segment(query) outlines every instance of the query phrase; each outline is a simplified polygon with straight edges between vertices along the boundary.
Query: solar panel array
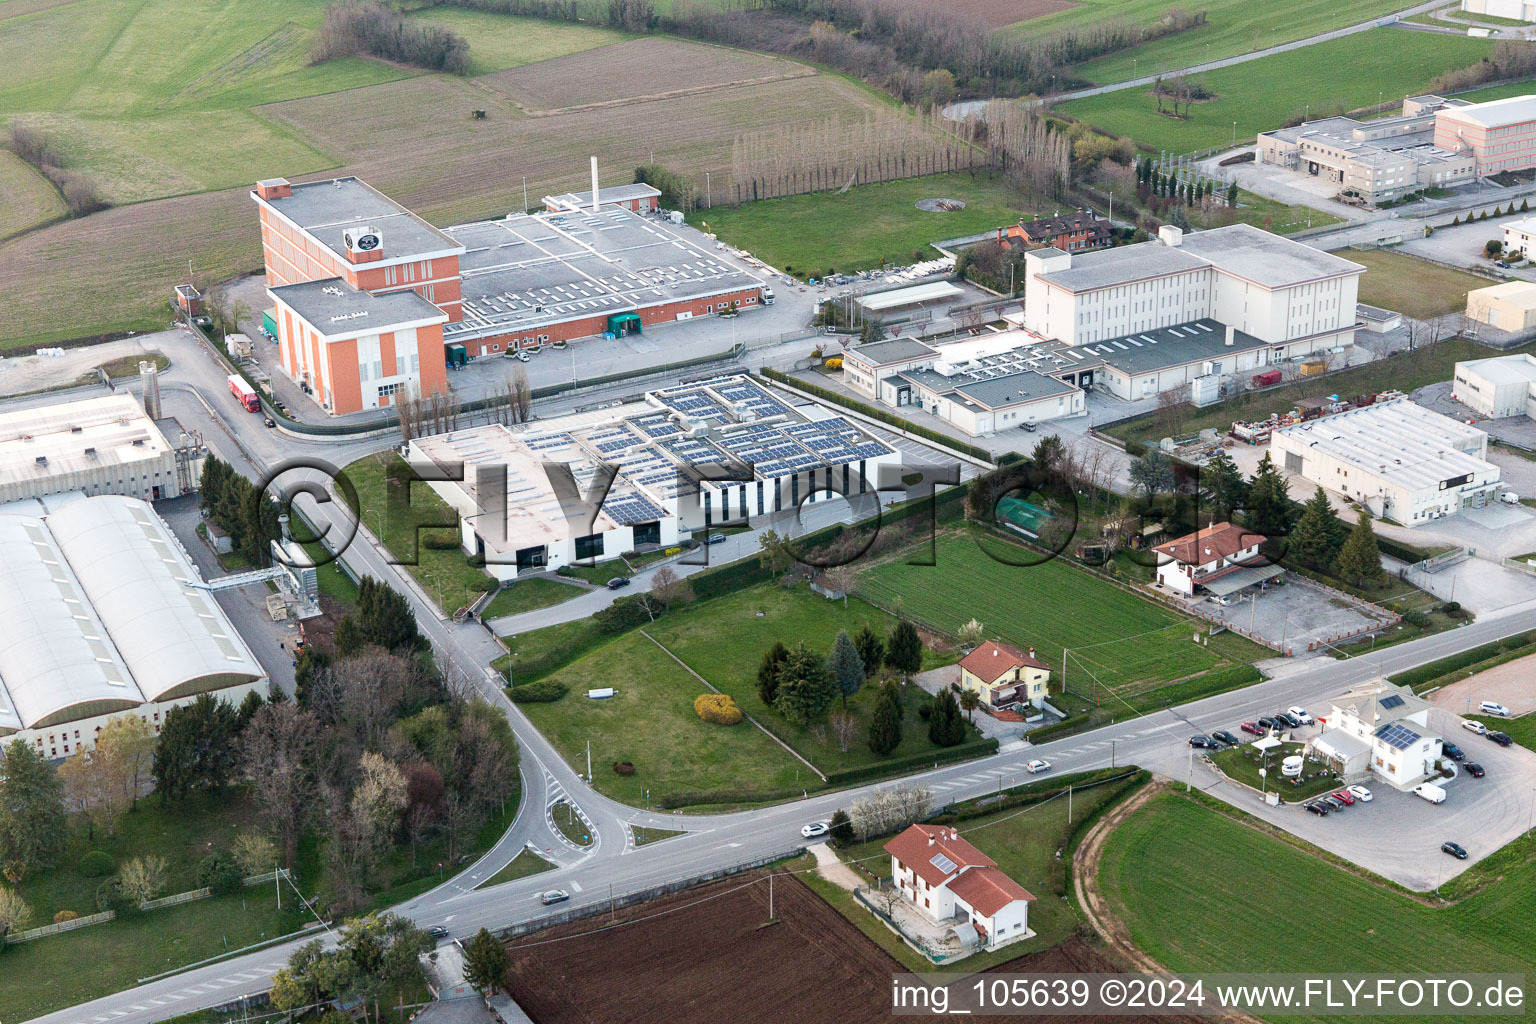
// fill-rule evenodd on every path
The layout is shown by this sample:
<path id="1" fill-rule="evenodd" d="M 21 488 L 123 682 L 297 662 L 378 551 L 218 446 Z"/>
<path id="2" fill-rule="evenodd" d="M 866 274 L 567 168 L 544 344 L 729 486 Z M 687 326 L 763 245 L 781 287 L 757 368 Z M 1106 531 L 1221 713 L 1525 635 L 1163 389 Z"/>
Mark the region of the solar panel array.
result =
<path id="1" fill-rule="evenodd" d="M 650 438 L 656 439 L 668 437 L 682 433 L 684 429 L 663 412 L 656 412 L 631 418 L 629 422 L 642 431 Z"/>
<path id="2" fill-rule="evenodd" d="M 1405 702 L 1400 695 L 1393 694 L 1380 699 L 1379 704 L 1381 708 L 1388 709 L 1403 706 Z"/>
<path id="3" fill-rule="evenodd" d="M 947 875 L 955 871 L 958 866 L 953 860 L 943 853 L 937 853 L 929 859 L 931 864 Z"/>
<path id="4" fill-rule="evenodd" d="M 1421 738 L 1420 734 L 1399 723 L 1392 723 L 1377 730 L 1375 735 L 1384 742 L 1399 750 L 1406 749 Z"/>
<path id="5" fill-rule="evenodd" d="M 666 513 L 642 494 L 635 492 L 628 492 L 618 495 L 610 495 L 604 502 L 603 511 L 619 525 L 628 526 L 640 523 L 657 521 L 666 518 Z"/>

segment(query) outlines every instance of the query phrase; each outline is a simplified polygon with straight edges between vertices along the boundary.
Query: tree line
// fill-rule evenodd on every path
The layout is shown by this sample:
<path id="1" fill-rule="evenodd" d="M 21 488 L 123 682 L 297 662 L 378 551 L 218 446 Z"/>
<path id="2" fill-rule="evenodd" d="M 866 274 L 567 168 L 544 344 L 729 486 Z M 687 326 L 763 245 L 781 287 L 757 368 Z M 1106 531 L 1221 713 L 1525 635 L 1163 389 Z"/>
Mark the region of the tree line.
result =
<path id="1" fill-rule="evenodd" d="M 102 198 L 94 180 L 83 172 L 64 168 L 64 161 L 53 138 L 43 130 L 14 120 L 9 130 L 8 148 L 22 160 L 32 166 L 57 188 L 72 216 L 80 217 L 109 208 L 111 204 Z"/>
<path id="2" fill-rule="evenodd" d="M 470 48 L 464 37 L 441 25 L 409 21 L 398 11 L 380 0 L 347 0 L 327 7 L 311 53 L 312 62 L 318 63 L 338 57 L 363 54 L 437 71 L 460 75 L 468 74 L 470 66 Z"/>

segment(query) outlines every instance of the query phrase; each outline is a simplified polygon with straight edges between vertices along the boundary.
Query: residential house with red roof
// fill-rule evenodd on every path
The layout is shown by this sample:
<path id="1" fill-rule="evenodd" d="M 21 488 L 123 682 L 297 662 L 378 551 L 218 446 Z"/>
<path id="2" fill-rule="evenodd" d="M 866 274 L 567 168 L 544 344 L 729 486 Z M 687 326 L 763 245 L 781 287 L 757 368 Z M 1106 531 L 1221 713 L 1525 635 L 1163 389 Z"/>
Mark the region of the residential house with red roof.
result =
<path id="1" fill-rule="evenodd" d="M 1284 573 L 1281 568 L 1271 563 L 1260 554 L 1260 546 L 1267 540 L 1264 536 L 1228 522 L 1212 525 L 1154 547 L 1154 551 L 1160 556 L 1157 572 L 1158 585 L 1187 598 L 1195 597 L 1200 591 L 1226 599 L 1250 587 L 1263 584 Z"/>
<path id="2" fill-rule="evenodd" d="M 977 945 L 989 949 L 1035 935 L 1028 929 L 1028 907 L 1036 898 L 998 868 L 995 862 L 966 840 L 953 828 L 914 824 L 883 846 L 892 858 L 892 882 L 923 916 L 936 923 L 951 925 L 963 945 Z"/>
<path id="3" fill-rule="evenodd" d="M 961 687 L 977 692 L 989 710 L 999 710 L 1026 703 L 1039 708 L 1045 701 L 1051 669 L 1036 658 L 1034 647 L 1026 652 L 1007 644 L 988 641 L 975 649 L 959 663 Z"/>

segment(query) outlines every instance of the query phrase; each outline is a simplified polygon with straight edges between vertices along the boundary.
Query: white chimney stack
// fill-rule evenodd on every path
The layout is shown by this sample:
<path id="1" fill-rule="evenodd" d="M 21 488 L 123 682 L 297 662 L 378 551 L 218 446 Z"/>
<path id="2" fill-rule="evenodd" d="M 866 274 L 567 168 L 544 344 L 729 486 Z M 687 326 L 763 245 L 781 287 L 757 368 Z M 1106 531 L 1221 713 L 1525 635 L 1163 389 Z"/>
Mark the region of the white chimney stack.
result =
<path id="1" fill-rule="evenodd" d="M 1225 345 L 1229 347 L 1234 346 L 1235 342 L 1235 327 L 1229 324 L 1225 328 Z"/>
<path id="2" fill-rule="evenodd" d="M 599 210 L 599 191 L 598 162 L 597 157 L 593 155 L 590 161 L 591 169 L 592 191 L 592 211 L 595 215 Z"/>

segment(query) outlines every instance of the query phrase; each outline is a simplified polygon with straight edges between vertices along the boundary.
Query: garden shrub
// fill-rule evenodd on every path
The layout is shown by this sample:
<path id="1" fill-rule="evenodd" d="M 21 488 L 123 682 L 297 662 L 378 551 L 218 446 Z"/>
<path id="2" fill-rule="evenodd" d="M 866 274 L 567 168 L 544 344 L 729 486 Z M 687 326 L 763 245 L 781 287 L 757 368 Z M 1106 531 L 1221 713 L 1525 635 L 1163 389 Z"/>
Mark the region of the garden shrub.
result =
<path id="1" fill-rule="evenodd" d="M 216 851 L 203 859 L 198 865 L 196 877 L 199 887 L 208 887 L 214 896 L 225 895 L 237 892 L 242 888 L 243 877 L 239 868 L 235 861 L 224 852 Z"/>
<path id="2" fill-rule="evenodd" d="M 614 762 L 612 766 L 617 775 L 627 777 L 635 775 L 635 769 L 632 762 L 625 761 L 623 762 Z"/>
<path id="3" fill-rule="evenodd" d="M 514 703 L 543 703 L 556 701 L 564 697 L 569 691 L 567 685 L 551 680 L 542 680 L 536 682 L 519 685 L 508 688 L 507 694 Z"/>
<path id="4" fill-rule="evenodd" d="M 723 694 L 707 693 L 697 697 L 694 703 L 695 712 L 703 721 L 723 725 L 738 725 L 743 719 L 742 711 L 731 696 Z"/>
<path id="5" fill-rule="evenodd" d="M 85 877 L 104 877 L 111 874 L 115 869 L 115 864 L 112 857 L 104 851 L 92 850 L 83 855 L 80 860 L 78 866 L 79 873 Z"/>
<path id="6" fill-rule="evenodd" d="M 76 912 L 71 910 L 61 910 L 55 914 L 52 920 L 52 924 L 60 924 L 79 919 L 80 915 Z"/>

